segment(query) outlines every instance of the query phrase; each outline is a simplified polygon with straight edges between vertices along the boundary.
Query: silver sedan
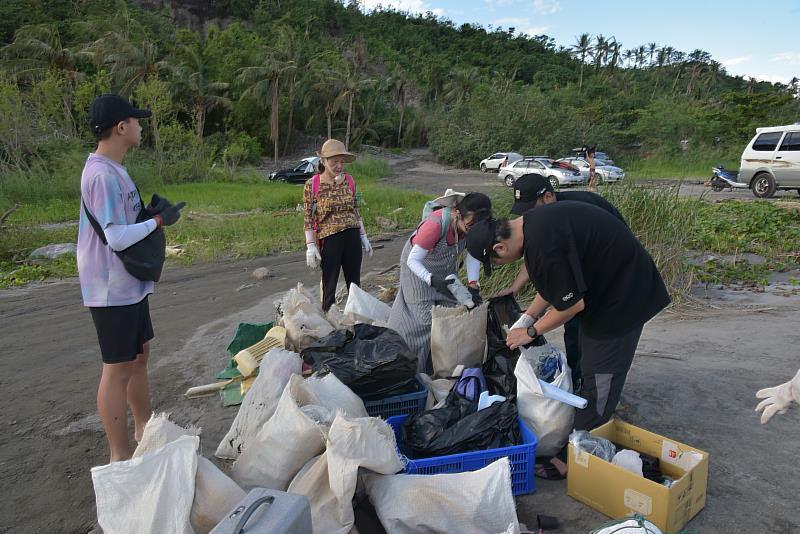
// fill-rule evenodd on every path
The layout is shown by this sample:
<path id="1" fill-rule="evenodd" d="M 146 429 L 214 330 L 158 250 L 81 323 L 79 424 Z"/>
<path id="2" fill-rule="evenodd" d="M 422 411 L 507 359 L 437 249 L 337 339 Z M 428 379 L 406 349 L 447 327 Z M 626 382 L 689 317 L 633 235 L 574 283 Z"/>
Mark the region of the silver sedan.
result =
<path id="1" fill-rule="evenodd" d="M 507 186 L 512 187 L 517 179 L 525 174 L 534 173 L 540 174 L 548 178 L 554 189 L 564 186 L 580 185 L 584 184 L 585 180 L 581 173 L 576 169 L 546 157 L 529 157 L 503 168 L 500 170 L 499 177 Z"/>
<path id="2" fill-rule="evenodd" d="M 623 169 L 612 165 L 604 165 L 596 164 L 596 175 L 597 183 L 610 182 L 616 182 L 623 179 L 625 175 Z M 558 161 L 566 163 L 579 169 L 587 183 L 589 179 L 589 162 L 584 158 L 572 157 L 558 159 Z"/>

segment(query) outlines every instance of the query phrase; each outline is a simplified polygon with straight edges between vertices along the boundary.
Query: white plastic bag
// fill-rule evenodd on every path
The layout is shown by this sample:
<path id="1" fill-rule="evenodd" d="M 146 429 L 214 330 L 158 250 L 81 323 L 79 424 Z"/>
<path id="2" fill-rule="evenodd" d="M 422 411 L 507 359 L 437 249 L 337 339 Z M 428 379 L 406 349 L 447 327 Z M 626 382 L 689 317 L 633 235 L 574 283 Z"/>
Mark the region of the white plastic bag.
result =
<path id="1" fill-rule="evenodd" d="M 348 298 L 343 313 L 357 323 L 376 324 L 383 326 L 388 323 L 391 311 L 391 307 L 377 299 L 367 292 L 361 289 L 357 284 L 350 283 Z"/>
<path id="2" fill-rule="evenodd" d="M 612 521 L 603 525 L 597 529 L 592 531 L 591 534 L 662 534 L 662 532 L 657 526 L 643 518 L 639 517 L 620 519 Z"/>
<path id="3" fill-rule="evenodd" d="M 191 509 L 190 522 L 195 534 L 209 533 L 246 494 L 240 487 L 209 460 L 198 455 L 193 503 Z M 153 415 L 144 428 L 142 439 L 133 454 L 134 458 L 156 451 L 185 435 L 198 436 L 200 431 L 195 427 L 183 428 L 170 421 L 166 413 Z"/>
<path id="4" fill-rule="evenodd" d="M 522 348 L 514 373 L 517 380 L 517 403 L 519 415 L 538 437 L 537 456 L 552 456 L 558 453 L 566 444 L 572 428 L 575 410 L 574 408 L 562 402 L 544 397 L 534 370 L 538 358 L 537 353 L 543 350 L 556 350 L 550 344 L 539 347 Z M 563 353 L 557 351 L 561 364 L 561 369 L 554 378 L 552 385 L 570 393 L 572 389 L 571 371 Z"/>
<path id="5" fill-rule="evenodd" d="M 190 513 L 194 497 L 199 441 L 198 436 L 183 436 L 155 451 L 133 459 L 92 468 L 91 473 L 96 499 L 98 523 L 106 534 L 144 534 L 154 532 L 194 534 L 190 522 Z"/>
<path id="6" fill-rule="evenodd" d="M 629 471 L 639 476 L 643 476 L 643 462 L 638 452 L 630 449 L 622 449 L 615 454 L 611 463 Z"/>
<path id="7" fill-rule="evenodd" d="M 315 533 L 323 534 L 334 533 L 347 534 L 354 525 L 353 500 L 357 484 L 359 467 L 378 473 L 393 474 L 402 469 L 403 465 L 396 451 L 395 437 L 392 428 L 381 419 L 369 417 L 347 418 L 339 411 L 332 424 L 328 436 L 326 452 L 306 464 L 289 486 L 288 492 L 306 495 L 311 505 L 312 521 Z"/>
<path id="8" fill-rule="evenodd" d="M 432 409 L 440 403 L 445 400 L 457 379 L 444 378 L 434 379 L 428 375 L 421 373 L 417 375 L 419 380 L 428 388 L 428 394 L 426 402 L 426 410 Z"/>
<path id="9" fill-rule="evenodd" d="M 508 532 L 509 525 L 513 525 L 511 532 L 520 533 L 512 490 L 509 458 L 502 458 L 477 471 L 451 474 L 423 475 L 383 475 L 365 474 L 364 479 L 368 495 L 385 530 L 390 534 L 435 533 L 493 533 Z"/>
<path id="10" fill-rule="evenodd" d="M 466 368 L 480 367 L 486 354 L 486 329 L 488 304 L 485 303 L 469 311 L 461 306 L 452 308 L 437 306 L 432 307 L 431 340 L 431 352 L 434 378 L 452 377 L 455 366 L 462 365 Z"/>
<path id="11" fill-rule="evenodd" d="M 350 388 L 345 385 L 331 372 L 321 377 L 315 374 L 306 379 L 305 383 L 308 388 L 317 395 L 323 407 L 332 411 L 341 410 L 347 416 L 352 418 L 359 417 L 368 417 L 363 400 L 354 393 Z"/>
<path id="12" fill-rule="evenodd" d="M 274 412 L 284 389 L 290 377 L 301 373 L 302 363 L 300 356 L 296 353 L 281 349 L 272 349 L 264 357 L 261 362 L 258 375 L 245 395 L 235 418 L 229 430 L 220 443 L 215 453 L 218 458 L 230 459 L 235 460 L 239 455 L 241 451 L 270 418 Z"/>
<path id="13" fill-rule="evenodd" d="M 282 322 L 287 331 L 287 341 L 298 353 L 319 339 L 331 333 L 335 329 L 326 318 L 319 301 L 304 288 L 302 284 L 298 283 L 297 287 L 287 292 L 282 302 L 281 307 L 283 313 Z"/>
<path id="14" fill-rule="evenodd" d="M 299 375 L 292 375 L 284 390 L 274 414 L 264 425 L 242 451 L 238 459 L 233 465 L 231 477 L 247 491 L 255 487 L 261 487 L 285 491 L 290 482 L 301 468 L 312 458 L 322 453 L 325 448 L 325 436 L 327 429 L 301 410 L 303 406 L 312 405 L 320 406 L 320 401 Z"/>

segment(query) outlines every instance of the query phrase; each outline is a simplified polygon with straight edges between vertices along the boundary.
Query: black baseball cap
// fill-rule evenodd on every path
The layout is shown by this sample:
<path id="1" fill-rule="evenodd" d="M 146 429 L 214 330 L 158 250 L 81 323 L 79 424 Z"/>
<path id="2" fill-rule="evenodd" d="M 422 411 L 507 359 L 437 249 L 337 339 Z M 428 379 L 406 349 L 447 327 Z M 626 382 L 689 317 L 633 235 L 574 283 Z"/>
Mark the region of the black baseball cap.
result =
<path id="1" fill-rule="evenodd" d="M 492 248 L 496 242 L 496 220 L 492 218 L 488 218 L 480 221 L 471 226 L 466 239 L 466 247 L 469 254 L 474 258 L 480 261 L 484 267 L 484 273 L 487 277 L 492 275 L 492 266 L 491 262 Z"/>
<path id="2" fill-rule="evenodd" d="M 548 192 L 555 192 L 549 180 L 540 174 L 536 173 L 531 173 L 522 176 L 515 181 L 514 186 L 514 195 L 515 201 L 511 209 L 512 214 L 520 215 L 533 208 L 538 198 Z"/>
<path id="3" fill-rule="evenodd" d="M 98 133 L 116 125 L 120 122 L 132 117 L 138 119 L 149 118 L 153 113 L 149 110 L 137 109 L 127 100 L 119 96 L 112 94 L 104 94 L 95 98 L 92 102 L 89 110 L 90 122 L 90 126 L 93 132 Z"/>

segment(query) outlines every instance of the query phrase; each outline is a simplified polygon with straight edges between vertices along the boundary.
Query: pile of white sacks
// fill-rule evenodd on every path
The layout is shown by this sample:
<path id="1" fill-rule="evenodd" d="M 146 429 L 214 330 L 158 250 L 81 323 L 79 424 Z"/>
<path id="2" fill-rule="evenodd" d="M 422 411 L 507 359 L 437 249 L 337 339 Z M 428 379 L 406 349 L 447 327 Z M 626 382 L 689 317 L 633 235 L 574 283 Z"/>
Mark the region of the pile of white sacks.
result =
<path id="1" fill-rule="evenodd" d="M 467 532 L 516 533 L 520 531 L 512 491 L 509 459 L 503 458 L 476 472 L 433 475 L 403 475 L 404 459 L 398 454 L 393 429 L 380 418 L 368 417 L 362 400 L 332 374 L 302 379 L 300 354 L 275 348 L 264 356 L 257 378 L 245 396 L 236 417 L 214 455 L 232 464 L 229 477 L 210 460 L 199 455 L 199 429 L 176 426 L 165 414 L 153 415 L 132 460 L 92 468 L 99 524 L 107 534 L 134 532 L 208 533 L 252 488 L 263 487 L 304 495 L 310 500 L 314 533 L 345 533 L 354 531 L 354 499 L 369 498 L 386 532 Z"/>

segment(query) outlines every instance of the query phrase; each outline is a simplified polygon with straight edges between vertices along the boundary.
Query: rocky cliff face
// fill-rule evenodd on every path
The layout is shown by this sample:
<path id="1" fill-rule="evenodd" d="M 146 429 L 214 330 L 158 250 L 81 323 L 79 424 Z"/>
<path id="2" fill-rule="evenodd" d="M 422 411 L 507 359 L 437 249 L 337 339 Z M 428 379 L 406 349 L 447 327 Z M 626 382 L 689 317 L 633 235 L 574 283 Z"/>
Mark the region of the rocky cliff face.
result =
<path id="1" fill-rule="evenodd" d="M 222 28 L 229 22 L 230 12 L 229 7 L 230 1 L 198 0 L 133 0 L 134 3 L 145 9 L 154 10 L 168 9 L 177 26 L 186 27 L 199 32 L 204 32 L 212 22 Z"/>

